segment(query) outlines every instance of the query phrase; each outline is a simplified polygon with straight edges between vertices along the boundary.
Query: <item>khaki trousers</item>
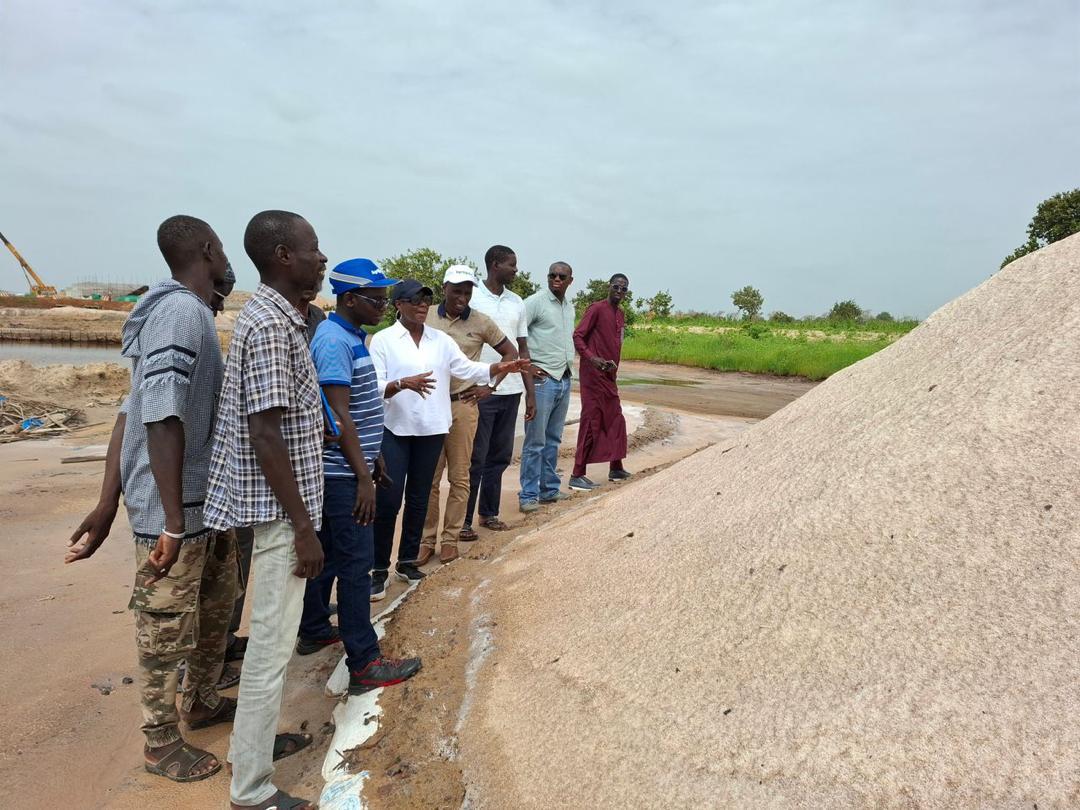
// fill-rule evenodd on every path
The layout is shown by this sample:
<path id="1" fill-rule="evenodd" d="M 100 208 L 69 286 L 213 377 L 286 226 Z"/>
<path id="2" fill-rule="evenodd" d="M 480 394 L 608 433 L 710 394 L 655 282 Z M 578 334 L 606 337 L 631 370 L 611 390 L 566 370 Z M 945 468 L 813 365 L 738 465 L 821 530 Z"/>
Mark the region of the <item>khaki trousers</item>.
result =
<path id="1" fill-rule="evenodd" d="M 452 425 L 444 443 L 443 451 L 440 455 L 433 478 L 426 519 L 422 537 L 422 545 L 434 547 L 439 533 L 439 504 L 440 486 L 444 469 L 446 468 L 450 486 L 441 535 L 442 542 L 456 544 L 464 522 L 470 487 L 470 469 L 473 444 L 478 422 L 478 409 L 476 404 L 458 400 L 451 403 Z"/>

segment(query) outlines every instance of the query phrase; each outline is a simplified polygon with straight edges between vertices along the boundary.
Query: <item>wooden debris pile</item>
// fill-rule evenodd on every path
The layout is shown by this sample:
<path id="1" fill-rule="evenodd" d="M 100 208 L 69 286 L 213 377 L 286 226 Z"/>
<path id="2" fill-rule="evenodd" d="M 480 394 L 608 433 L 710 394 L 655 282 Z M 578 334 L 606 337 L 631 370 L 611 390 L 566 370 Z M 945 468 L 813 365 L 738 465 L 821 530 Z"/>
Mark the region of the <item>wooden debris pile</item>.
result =
<path id="1" fill-rule="evenodd" d="M 83 418 L 83 412 L 77 409 L 61 407 L 53 403 L 24 399 L 0 394 L 0 444 L 26 439 L 59 435 L 67 432 L 80 423 Z"/>

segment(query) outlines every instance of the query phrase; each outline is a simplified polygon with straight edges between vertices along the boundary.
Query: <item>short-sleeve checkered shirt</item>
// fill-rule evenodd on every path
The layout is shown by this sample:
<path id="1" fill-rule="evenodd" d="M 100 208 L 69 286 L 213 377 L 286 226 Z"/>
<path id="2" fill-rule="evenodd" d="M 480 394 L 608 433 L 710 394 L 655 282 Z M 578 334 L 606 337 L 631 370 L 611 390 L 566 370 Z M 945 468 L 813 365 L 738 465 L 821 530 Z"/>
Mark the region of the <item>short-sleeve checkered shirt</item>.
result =
<path id="1" fill-rule="evenodd" d="M 322 458 L 323 415 L 315 369 L 305 340 L 306 320 L 281 294 L 262 283 L 237 318 L 227 357 L 215 431 L 205 512 L 205 524 L 216 530 L 247 526 L 288 518 L 261 471 L 250 441 L 248 415 L 275 408 L 283 409 L 281 428 L 299 490 L 315 529 L 320 528 L 324 485 Z"/>

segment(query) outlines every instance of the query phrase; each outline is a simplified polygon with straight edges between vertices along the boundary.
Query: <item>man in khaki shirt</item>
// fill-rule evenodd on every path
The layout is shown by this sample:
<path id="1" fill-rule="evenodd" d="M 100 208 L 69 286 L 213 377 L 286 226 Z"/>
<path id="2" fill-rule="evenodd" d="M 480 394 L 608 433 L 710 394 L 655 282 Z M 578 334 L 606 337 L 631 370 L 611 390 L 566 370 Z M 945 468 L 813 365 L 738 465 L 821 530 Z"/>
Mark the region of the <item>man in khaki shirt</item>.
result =
<path id="1" fill-rule="evenodd" d="M 423 566 L 434 554 L 439 532 L 439 495 L 443 469 L 447 468 L 450 486 L 441 535 L 440 562 L 450 562 L 458 557 L 457 542 L 464 522 L 469 493 L 471 456 L 478 418 L 477 402 L 491 394 L 493 389 L 487 386 L 473 386 L 468 382 L 453 378 L 450 387 L 452 423 L 435 471 L 417 566 Z M 426 325 L 449 334 L 469 360 L 478 360 L 484 345 L 492 346 L 505 360 L 517 359 L 518 352 L 491 318 L 469 307 L 476 280 L 475 270 L 465 265 L 454 265 L 445 270 L 443 287 L 444 301 L 428 318 Z"/>

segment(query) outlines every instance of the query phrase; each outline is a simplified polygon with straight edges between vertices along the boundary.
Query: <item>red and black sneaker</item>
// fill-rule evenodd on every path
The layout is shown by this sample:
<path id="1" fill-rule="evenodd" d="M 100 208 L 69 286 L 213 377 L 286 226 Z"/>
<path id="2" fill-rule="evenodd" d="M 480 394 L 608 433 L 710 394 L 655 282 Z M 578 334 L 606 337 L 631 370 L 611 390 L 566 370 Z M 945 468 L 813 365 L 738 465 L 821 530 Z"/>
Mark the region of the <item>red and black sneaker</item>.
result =
<path id="1" fill-rule="evenodd" d="M 300 637 L 296 646 L 296 652 L 300 655 L 309 655 L 324 649 L 329 646 L 341 642 L 341 636 L 335 627 L 331 636 L 319 639 Z"/>
<path id="2" fill-rule="evenodd" d="M 383 657 L 379 657 L 359 671 L 350 672 L 349 695 L 355 695 L 362 694 L 377 688 L 398 684 L 415 675 L 421 669 L 421 659 L 416 657 L 403 659 L 394 659 Z"/>

